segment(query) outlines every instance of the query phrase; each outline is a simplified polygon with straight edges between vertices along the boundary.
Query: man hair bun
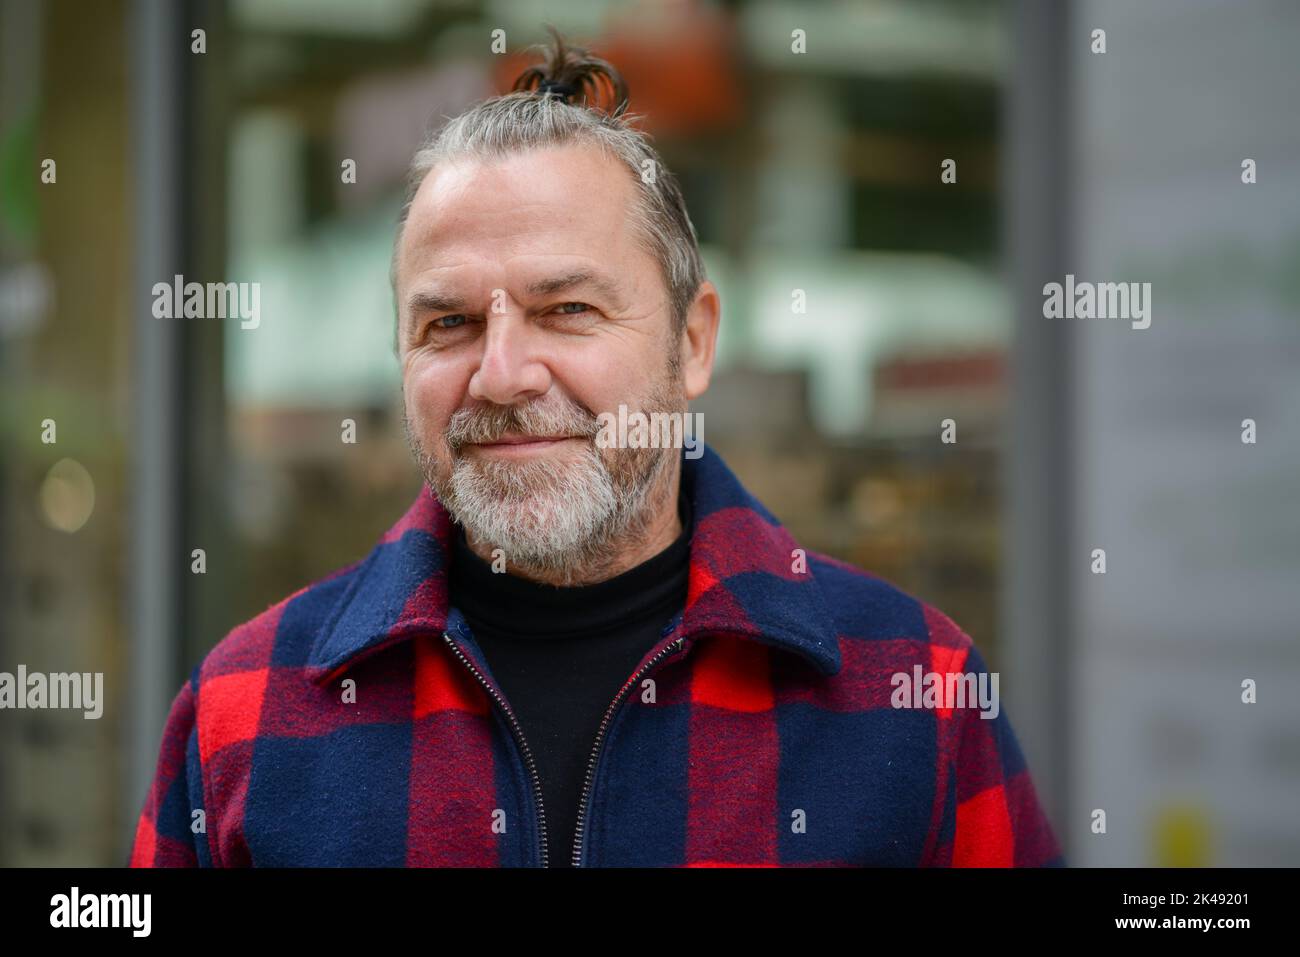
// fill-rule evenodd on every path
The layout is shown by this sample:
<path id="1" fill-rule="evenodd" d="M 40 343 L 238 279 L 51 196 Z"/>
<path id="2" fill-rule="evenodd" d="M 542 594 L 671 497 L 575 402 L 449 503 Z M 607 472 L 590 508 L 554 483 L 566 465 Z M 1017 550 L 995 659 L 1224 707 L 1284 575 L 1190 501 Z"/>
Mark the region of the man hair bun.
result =
<path id="1" fill-rule="evenodd" d="M 599 108 L 603 99 L 614 104 L 612 112 L 616 117 L 627 109 L 629 99 L 627 83 L 617 69 L 607 61 L 592 54 L 584 48 L 568 44 L 553 26 L 548 25 L 547 29 L 553 37 L 551 43 L 539 44 L 546 61 L 524 69 L 511 88 L 515 91 L 534 91 L 541 96 L 554 95 L 568 103 L 575 103 L 580 97 L 582 106 Z"/>

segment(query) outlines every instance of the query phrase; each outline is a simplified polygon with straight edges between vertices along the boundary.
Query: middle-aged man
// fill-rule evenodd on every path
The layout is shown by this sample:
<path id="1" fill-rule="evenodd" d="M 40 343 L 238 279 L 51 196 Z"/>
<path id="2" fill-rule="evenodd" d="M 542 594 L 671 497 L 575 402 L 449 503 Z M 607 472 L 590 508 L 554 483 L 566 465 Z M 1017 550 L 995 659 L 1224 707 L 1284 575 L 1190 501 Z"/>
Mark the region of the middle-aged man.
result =
<path id="1" fill-rule="evenodd" d="M 513 90 L 458 115 L 417 153 L 392 266 L 407 435 L 427 484 L 366 559 L 290 596 L 231 633 L 205 657 L 174 701 L 130 858 L 132 865 L 692 866 L 753 865 L 1037 866 L 1064 862 L 981 654 L 947 616 L 859 569 L 801 548 L 708 447 L 643 447 L 602 430 L 618 412 L 680 413 L 708 387 L 721 309 L 676 182 L 644 135 L 628 124 L 626 86 L 612 66 L 556 38 L 545 63 L 523 74 Z M 613 91 L 615 110 L 599 109 L 599 92 Z"/>

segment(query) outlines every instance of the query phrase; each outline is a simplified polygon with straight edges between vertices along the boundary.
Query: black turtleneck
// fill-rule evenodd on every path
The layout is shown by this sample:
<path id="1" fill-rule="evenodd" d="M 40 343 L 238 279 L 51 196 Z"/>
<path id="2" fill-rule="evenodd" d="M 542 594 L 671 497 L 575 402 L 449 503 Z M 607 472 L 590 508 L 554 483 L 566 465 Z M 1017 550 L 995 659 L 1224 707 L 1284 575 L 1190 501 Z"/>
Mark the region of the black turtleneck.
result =
<path id="1" fill-rule="evenodd" d="M 662 631 L 686 603 L 692 518 L 687 494 L 678 498 L 683 533 L 662 552 L 612 579 L 586 586 L 562 587 L 538 583 L 506 573 L 493 573 L 492 566 L 471 552 L 458 525 L 450 574 L 450 600 L 463 614 L 521 728 L 537 766 L 547 826 L 548 864 L 570 867 L 579 805 L 588 763 L 600 722 L 620 687 L 662 636 Z"/>

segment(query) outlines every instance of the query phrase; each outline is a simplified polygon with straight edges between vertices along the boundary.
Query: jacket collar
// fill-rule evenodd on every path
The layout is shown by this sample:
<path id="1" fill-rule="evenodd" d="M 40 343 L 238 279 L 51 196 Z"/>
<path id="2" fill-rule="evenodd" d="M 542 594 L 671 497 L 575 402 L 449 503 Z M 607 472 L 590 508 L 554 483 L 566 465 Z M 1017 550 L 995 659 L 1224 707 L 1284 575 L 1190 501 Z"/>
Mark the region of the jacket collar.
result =
<path id="1" fill-rule="evenodd" d="M 802 655 L 827 676 L 839 671 L 841 664 L 837 633 L 804 552 L 770 512 L 745 489 L 716 452 L 704 444 L 700 458 L 682 458 L 682 479 L 693 506 L 695 526 L 690 544 L 688 593 L 680 635 L 687 638 L 720 633 L 752 640 Z M 322 684 L 364 657 L 418 634 L 444 632 L 449 621 L 448 568 L 455 529 L 448 513 L 426 485 L 407 512 L 384 536 L 359 567 L 325 621 L 308 655 L 307 673 Z"/>

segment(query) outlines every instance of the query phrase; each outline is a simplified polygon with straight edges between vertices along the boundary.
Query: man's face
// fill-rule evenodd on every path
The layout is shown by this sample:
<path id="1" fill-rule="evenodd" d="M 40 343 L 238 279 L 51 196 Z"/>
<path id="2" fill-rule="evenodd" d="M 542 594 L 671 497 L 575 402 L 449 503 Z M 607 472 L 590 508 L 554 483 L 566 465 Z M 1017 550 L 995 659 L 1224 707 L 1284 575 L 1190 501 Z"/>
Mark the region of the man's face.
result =
<path id="1" fill-rule="evenodd" d="M 413 199 L 397 257 L 398 338 L 408 439 L 430 486 L 475 541 L 504 549 L 507 563 L 550 574 L 575 565 L 600 563 L 643 527 L 676 475 L 677 450 L 596 448 L 597 416 L 625 405 L 629 411 L 685 411 L 686 403 L 666 289 L 658 264 L 637 242 L 627 216 L 635 188 L 627 171 L 592 148 L 568 146 L 529 152 L 490 162 L 465 162 L 438 167 L 427 176 Z"/>

